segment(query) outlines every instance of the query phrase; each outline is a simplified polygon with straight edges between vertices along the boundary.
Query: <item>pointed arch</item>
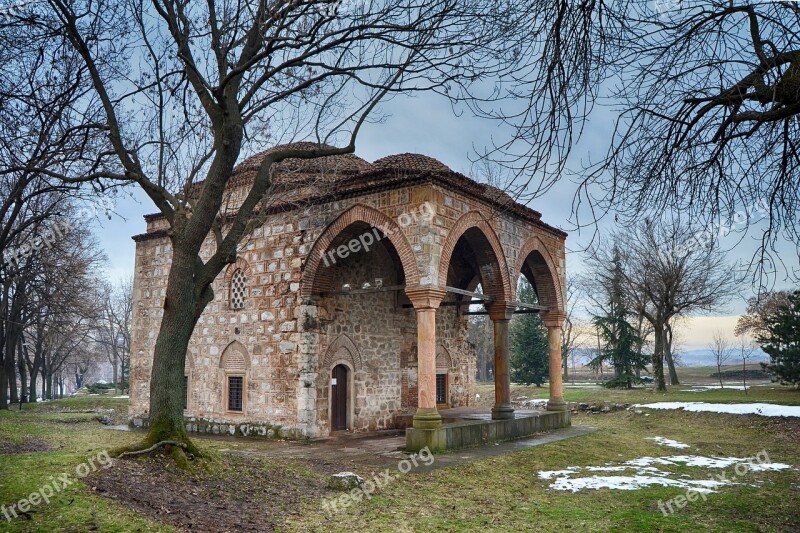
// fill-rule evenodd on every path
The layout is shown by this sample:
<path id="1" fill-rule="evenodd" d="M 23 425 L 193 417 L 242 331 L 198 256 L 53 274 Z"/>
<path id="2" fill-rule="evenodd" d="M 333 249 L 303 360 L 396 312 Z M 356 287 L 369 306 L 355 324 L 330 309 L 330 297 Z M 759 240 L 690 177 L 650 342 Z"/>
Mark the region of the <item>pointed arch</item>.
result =
<path id="1" fill-rule="evenodd" d="M 443 286 L 447 284 L 448 271 L 453 253 L 459 240 L 464 237 L 478 257 L 483 291 L 498 302 L 506 302 L 511 301 L 512 292 L 510 287 L 509 272 L 501 244 L 495 232 L 483 215 L 478 211 L 473 210 L 466 213 L 459 218 L 449 233 L 441 252 L 438 275 L 438 284 Z"/>
<path id="2" fill-rule="evenodd" d="M 331 269 L 320 268 L 324 254 L 328 252 L 330 246 L 340 234 L 353 224 L 360 222 L 378 229 L 384 235 L 383 239 L 388 240 L 394 248 L 401 262 L 406 282 L 409 286 L 415 286 L 419 284 L 419 274 L 415 255 L 401 227 L 393 220 L 383 213 L 373 208 L 361 204 L 357 204 L 347 210 L 338 217 L 326 228 L 315 242 L 306 259 L 303 269 L 301 296 L 310 296 L 315 292 L 329 288 L 330 283 Z"/>
<path id="3" fill-rule="evenodd" d="M 555 263 L 548 249 L 538 236 L 533 236 L 525 242 L 520 250 L 515 267 L 515 283 L 513 288 L 515 298 L 517 284 L 520 275 L 525 275 L 534 287 L 540 304 L 548 307 L 554 311 L 564 312 L 563 289 Z"/>
<path id="4" fill-rule="evenodd" d="M 249 367 L 249 355 L 247 350 L 244 345 L 237 341 L 233 341 L 225 348 L 220 359 L 220 368 L 221 368 L 228 372 L 245 372 Z"/>
<path id="5" fill-rule="evenodd" d="M 449 371 L 452 366 L 452 359 L 449 350 L 441 342 L 437 344 L 436 359 L 436 368 L 437 372 L 443 370 Z"/>
<path id="6" fill-rule="evenodd" d="M 341 334 L 329 345 L 324 358 L 320 370 L 330 369 L 335 362 L 343 361 L 347 361 L 350 365 L 353 371 L 357 371 L 363 368 L 361 356 L 353 341 L 345 334 Z"/>

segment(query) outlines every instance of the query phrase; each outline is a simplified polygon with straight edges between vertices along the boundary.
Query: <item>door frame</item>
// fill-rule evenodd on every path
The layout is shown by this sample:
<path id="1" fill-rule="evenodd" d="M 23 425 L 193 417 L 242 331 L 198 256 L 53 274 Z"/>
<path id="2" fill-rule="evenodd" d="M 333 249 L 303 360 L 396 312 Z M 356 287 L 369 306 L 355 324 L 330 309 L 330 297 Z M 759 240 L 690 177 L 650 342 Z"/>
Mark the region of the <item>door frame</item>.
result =
<path id="1" fill-rule="evenodd" d="M 328 396 L 328 417 L 329 433 L 343 430 L 334 430 L 332 417 L 333 393 L 331 381 L 333 369 L 340 364 L 346 367 L 348 379 L 347 388 L 346 431 L 353 431 L 354 411 L 354 371 L 351 364 L 346 360 L 340 359 L 331 363 L 326 373 Z"/>

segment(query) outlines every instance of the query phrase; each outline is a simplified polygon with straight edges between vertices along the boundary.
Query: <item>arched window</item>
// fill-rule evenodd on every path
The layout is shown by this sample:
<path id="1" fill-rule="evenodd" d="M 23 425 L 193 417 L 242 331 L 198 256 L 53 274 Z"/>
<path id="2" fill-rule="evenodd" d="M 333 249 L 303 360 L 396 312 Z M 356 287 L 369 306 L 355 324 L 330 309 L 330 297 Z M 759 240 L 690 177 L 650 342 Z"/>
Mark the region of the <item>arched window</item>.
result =
<path id="1" fill-rule="evenodd" d="M 230 286 L 230 303 L 231 309 L 238 310 L 244 307 L 245 298 L 247 297 L 247 279 L 243 270 L 238 268 L 231 277 Z"/>

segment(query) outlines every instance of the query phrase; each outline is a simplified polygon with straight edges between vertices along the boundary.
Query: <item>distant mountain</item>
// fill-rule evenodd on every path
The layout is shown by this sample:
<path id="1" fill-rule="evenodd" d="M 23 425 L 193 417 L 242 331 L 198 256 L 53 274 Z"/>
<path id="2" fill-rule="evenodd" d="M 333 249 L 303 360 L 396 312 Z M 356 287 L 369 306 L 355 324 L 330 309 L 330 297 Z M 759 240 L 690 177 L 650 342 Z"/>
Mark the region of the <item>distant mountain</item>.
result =
<path id="1" fill-rule="evenodd" d="M 716 366 L 716 360 L 710 349 L 697 349 L 681 351 L 678 356 L 680 366 L 692 367 L 705 366 Z M 589 348 L 577 348 L 575 351 L 577 364 L 584 364 L 593 357 L 596 351 Z M 748 363 L 769 362 L 769 356 L 758 348 L 752 357 L 748 358 Z M 736 349 L 733 349 L 734 355 L 724 364 L 729 365 L 734 365 L 741 362 Z"/>
<path id="2" fill-rule="evenodd" d="M 682 351 L 678 355 L 679 361 L 681 366 L 693 367 L 698 366 L 716 366 L 716 359 L 710 349 L 697 349 L 693 350 Z M 748 363 L 769 362 L 769 356 L 758 348 L 757 351 L 748 359 Z M 738 351 L 734 349 L 734 355 L 724 364 L 729 365 L 741 363 Z"/>

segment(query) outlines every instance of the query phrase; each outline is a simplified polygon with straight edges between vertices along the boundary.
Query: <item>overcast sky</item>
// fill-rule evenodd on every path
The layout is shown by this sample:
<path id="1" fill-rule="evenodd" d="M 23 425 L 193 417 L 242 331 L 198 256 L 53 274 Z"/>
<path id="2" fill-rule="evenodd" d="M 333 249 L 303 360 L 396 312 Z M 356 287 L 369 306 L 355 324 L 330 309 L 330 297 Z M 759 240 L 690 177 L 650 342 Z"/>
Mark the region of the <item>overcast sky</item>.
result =
<path id="1" fill-rule="evenodd" d="M 370 162 L 387 155 L 408 152 L 422 153 L 440 160 L 454 170 L 470 175 L 476 149 L 490 145 L 493 139 L 502 139 L 505 132 L 496 125 L 467 116 L 455 117 L 448 102 L 434 95 L 398 98 L 385 105 L 383 111 L 387 117 L 382 123 L 365 125 L 357 142 L 356 154 Z M 131 236 L 145 232 L 144 215 L 155 211 L 151 202 L 137 188 L 132 190 L 132 196 L 118 200 L 115 207 L 117 213 L 112 219 L 98 222 L 96 233 L 109 259 L 107 273 L 113 281 L 133 274 L 135 248 Z M 712 320 L 705 319 L 688 322 L 684 336 L 685 349 L 706 348 L 715 330 L 720 330 L 731 336 L 736 317 L 744 311 L 744 298 L 750 295 L 751 287 L 745 286 L 742 296 Z M 542 197 L 531 202 L 529 206 L 541 212 L 546 223 L 569 231 L 572 201 L 576 185 L 565 178 Z M 574 155 L 576 162 L 590 155 L 595 159 L 606 151 L 611 133 L 612 115 L 601 108 L 589 123 L 580 146 Z M 749 260 L 756 248 L 755 238 L 763 229 L 764 221 L 755 220 L 740 243 L 740 235 L 732 235 L 722 241 L 722 245 L 732 249 L 728 254 L 731 261 Z M 568 272 L 573 275 L 582 271 L 581 249 L 587 244 L 592 231 L 571 232 L 567 244 L 570 251 L 567 258 Z M 783 259 L 796 268 L 798 261 L 794 247 L 786 245 Z M 246 147 L 240 160 L 264 147 Z M 608 220 L 601 225 L 601 231 L 609 228 L 614 221 Z"/>

